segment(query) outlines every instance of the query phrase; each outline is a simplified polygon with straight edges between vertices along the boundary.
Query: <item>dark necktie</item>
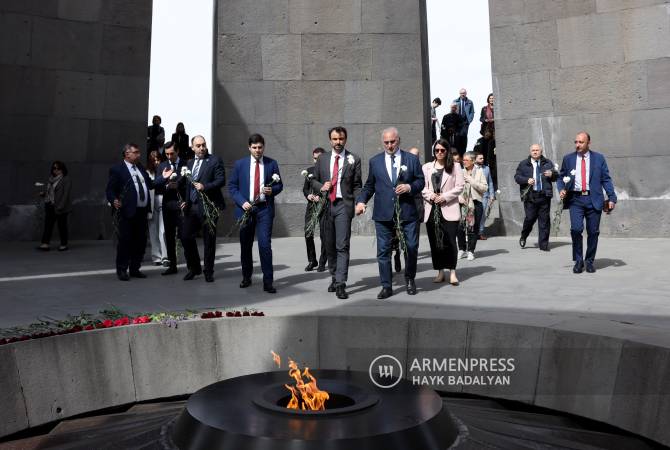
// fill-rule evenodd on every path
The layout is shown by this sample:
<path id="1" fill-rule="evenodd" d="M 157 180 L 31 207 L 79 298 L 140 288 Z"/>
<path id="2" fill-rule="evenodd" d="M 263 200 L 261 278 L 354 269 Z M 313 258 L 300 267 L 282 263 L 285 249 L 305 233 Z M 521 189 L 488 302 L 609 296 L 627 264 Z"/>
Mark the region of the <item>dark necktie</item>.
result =
<path id="1" fill-rule="evenodd" d="M 584 194 L 587 190 L 587 186 L 586 167 L 585 156 L 582 156 L 581 165 L 581 190 Z"/>
<path id="2" fill-rule="evenodd" d="M 393 155 L 391 155 L 391 177 L 392 185 L 395 186 L 397 181 L 397 172 L 394 161 L 395 161 L 395 154 Z"/>
<path id="3" fill-rule="evenodd" d="M 196 158 L 194 165 L 194 169 L 192 175 L 192 180 L 197 181 L 201 164 L 202 160 Z M 197 189 L 193 186 L 191 185 L 190 190 L 191 188 L 190 197 L 191 201 L 195 203 L 196 202 L 198 197 L 198 193 Z"/>
<path id="4" fill-rule="evenodd" d="M 337 191 L 337 187 L 339 171 L 339 155 L 335 155 L 335 159 L 333 167 L 333 171 L 331 181 L 332 186 L 329 194 L 329 198 L 332 204 L 336 199 Z"/>
<path id="5" fill-rule="evenodd" d="M 464 118 L 466 118 L 466 115 L 464 107 L 464 101 L 465 100 L 461 99 L 461 104 L 460 108 L 461 116 Z"/>
<path id="6" fill-rule="evenodd" d="M 138 174 L 137 175 L 137 170 L 136 166 L 133 166 L 133 171 L 135 172 L 134 176 L 136 181 L 138 185 L 138 190 L 139 198 L 141 202 L 144 202 L 146 198 L 146 194 L 141 180 Z"/>
<path id="7" fill-rule="evenodd" d="M 535 191 L 540 191 L 542 183 L 540 169 L 540 164 L 538 160 L 535 165 Z"/>
<path id="8" fill-rule="evenodd" d="M 254 201 L 259 198 L 260 194 L 260 169 L 259 160 L 256 160 L 255 163 L 254 184 L 253 198 L 252 200 Z"/>

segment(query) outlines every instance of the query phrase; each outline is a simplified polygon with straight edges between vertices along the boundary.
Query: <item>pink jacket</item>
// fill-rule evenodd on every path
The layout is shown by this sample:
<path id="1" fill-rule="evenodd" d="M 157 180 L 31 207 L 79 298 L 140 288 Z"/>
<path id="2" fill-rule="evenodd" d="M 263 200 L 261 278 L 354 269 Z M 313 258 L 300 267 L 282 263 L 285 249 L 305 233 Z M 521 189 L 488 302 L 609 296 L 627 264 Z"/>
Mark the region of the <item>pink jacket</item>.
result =
<path id="1" fill-rule="evenodd" d="M 441 195 L 446 198 L 446 202 L 441 205 L 441 212 L 446 221 L 456 221 L 460 220 L 460 209 L 458 197 L 462 192 L 465 184 L 462 170 L 459 164 L 455 164 L 451 175 L 443 171 L 440 190 Z M 430 219 L 432 204 L 429 200 L 431 195 L 435 191 L 432 182 L 432 174 L 435 163 L 431 162 L 423 165 L 422 168 L 424 174 L 425 184 L 422 194 L 424 201 L 424 223 Z"/>

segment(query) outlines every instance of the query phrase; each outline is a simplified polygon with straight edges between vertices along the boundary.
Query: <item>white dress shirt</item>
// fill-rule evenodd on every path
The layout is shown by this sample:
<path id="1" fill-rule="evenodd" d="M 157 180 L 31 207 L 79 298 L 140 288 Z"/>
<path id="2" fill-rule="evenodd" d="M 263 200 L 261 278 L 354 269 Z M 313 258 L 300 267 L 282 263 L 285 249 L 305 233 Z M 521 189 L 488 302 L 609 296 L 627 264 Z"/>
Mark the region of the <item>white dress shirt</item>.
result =
<path id="1" fill-rule="evenodd" d="M 533 186 L 533 190 L 542 191 L 543 186 L 542 185 L 542 174 L 541 161 L 540 159 L 534 160 L 531 157 L 531 161 L 533 169 L 533 178 L 535 181 L 535 185 Z M 540 178 L 536 180 L 535 175 L 539 169 Z"/>
<path id="2" fill-rule="evenodd" d="M 396 169 L 396 176 L 398 179 L 400 175 L 401 155 L 398 147 L 395 151 L 393 155 L 395 155 L 394 165 Z M 385 152 L 385 161 L 387 173 L 390 180 L 393 180 L 392 176 L 391 167 L 391 155 L 387 152 Z"/>
<path id="3" fill-rule="evenodd" d="M 346 149 L 342 149 L 344 150 L 339 154 L 340 157 L 338 161 L 338 180 L 336 188 L 336 198 L 342 198 L 341 188 L 342 174 L 346 156 Z M 330 180 L 334 179 L 333 178 L 333 172 L 335 160 L 335 156 L 339 156 L 335 151 L 331 151 L 330 163 L 330 167 L 329 171 L 330 175 Z"/>
<path id="4" fill-rule="evenodd" d="M 254 184 L 255 174 L 256 160 L 253 156 L 250 159 L 250 169 L 249 198 L 251 203 L 255 200 L 254 195 Z M 260 176 L 259 183 L 260 181 L 259 191 L 260 195 L 258 200 L 261 202 L 265 201 L 265 195 L 263 192 L 263 188 L 265 184 L 264 173 L 264 167 L 263 160 L 262 156 L 259 160 L 259 168 Z"/>
<path id="5" fill-rule="evenodd" d="M 581 192 L 582 190 L 581 168 L 582 160 L 582 154 L 577 154 L 574 180 L 575 180 L 574 186 L 574 190 Z M 589 190 L 590 180 L 590 151 L 587 151 L 584 156 L 586 163 L 586 181 L 585 185 L 587 190 Z"/>
<path id="6" fill-rule="evenodd" d="M 146 207 L 148 203 L 149 197 L 149 191 L 146 184 L 145 180 L 141 172 L 137 168 L 137 166 L 132 164 L 127 161 L 124 161 L 131 175 L 131 178 L 135 186 L 136 193 L 137 197 L 137 207 Z M 141 183 L 142 187 L 144 191 L 144 200 L 142 201 L 139 194 L 140 190 L 138 183 Z"/>

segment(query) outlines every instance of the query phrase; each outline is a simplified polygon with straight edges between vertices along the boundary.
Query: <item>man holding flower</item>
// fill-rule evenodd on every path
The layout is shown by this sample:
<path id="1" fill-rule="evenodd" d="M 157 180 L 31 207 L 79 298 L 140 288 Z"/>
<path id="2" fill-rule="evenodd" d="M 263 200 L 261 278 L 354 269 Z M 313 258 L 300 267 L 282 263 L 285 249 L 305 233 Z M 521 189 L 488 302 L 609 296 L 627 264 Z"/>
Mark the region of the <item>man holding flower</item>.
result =
<path id="1" fill-rule="evenodd" d="M 283 187 L 277 162 L 270 158 L 264 156 L 264 138 L 259 134 L 252 134 L 248 140 L 249 156 L 236 161 L 229 185 L 229 192 L 235 203 L 235 217 L 240 225 L 240 233 L 242 280 L 239 286 L 245 288 L 251 285 L 251 279 L 253 268 L 252 249 L 255 235 L 258 242 L 258 248 L 263 276 L 263 290 L 269 293 L 276 293 L 273 283 L 273 273 L 271 240 L 274 216 L 274 197 L 282 191 Z"/>
<path id="2" fill-rule="evenodd" d="M 520 162 L 516 170 L 515 181 L 519 184 L 525 212 L 525 216 L 519 241 L 521 248 L 525 247 L 527 239 L 536 221 L 538 225 L 538 248 L 543 251 L 549 251 L 550 219 L 550 205 L 553 194 L 553 187 L 552 182 L 556 181 L 558 174 L 552 162 L 543 156 L 543 148 L 538 144 L 531 144 L 529 157 Z"/>
<path id="3" fill-rule="evenodd" d="M 386 299 L 392 295 L 392 271 L 391 260 L 392 242 L 394 235 L 398 237 L 401 249 L 406 257 L 405 277 L 407 294 L 416 295 L 415 279 L 418 253 L 418 214 L 414 198 L 424 187 L 424 178 L 419 159 L 415 156 L 400 149 L 400 139 L 398 131 L 394 126 L 382 131 L 382 141 L 385 151 L 371 158 L 369 162 L 368 177 L 357 199 L 356 215 L 364 214 L 367 202 L 374 196 L 374 209 L 372 218 L 375 222 L 377 242 L 377 256 L 382 289 L 378 295 L 377 299 Z"/>

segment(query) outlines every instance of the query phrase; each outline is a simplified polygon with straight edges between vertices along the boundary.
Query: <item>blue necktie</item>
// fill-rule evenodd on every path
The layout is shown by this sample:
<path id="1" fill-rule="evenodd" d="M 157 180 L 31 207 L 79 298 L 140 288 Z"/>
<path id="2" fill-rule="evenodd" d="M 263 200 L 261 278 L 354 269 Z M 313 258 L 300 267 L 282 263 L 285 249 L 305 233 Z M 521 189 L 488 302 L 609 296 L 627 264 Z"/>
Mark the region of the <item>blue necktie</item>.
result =
<path id="1" fill-rule="evenodd" d="M 392 183 L 395 187 L 396 184 L 397 178 L 397 172 L 394 161 L 395 161 L 395 155 L 391 155 L 391 179 Z"/>
<path id="2" fill-rule="evenodd" d="M 197 182 L 202 159 L 196 159 L 194 165 L 194 169 L 192 175 L 192 179 Z M 196 188 L 195 190 L 195 187 L 191 185 L 191 187 L 190 198 L 192 202 L 196 202 L 198 197 L 198 192 Z"/>
<path id="3" fill-rule="evenodd" d="M 540 169 L 540 165 L 539 161 L 536 162 L 535 171 L 535 191 L 540 191 L 542 183 Z"/>

